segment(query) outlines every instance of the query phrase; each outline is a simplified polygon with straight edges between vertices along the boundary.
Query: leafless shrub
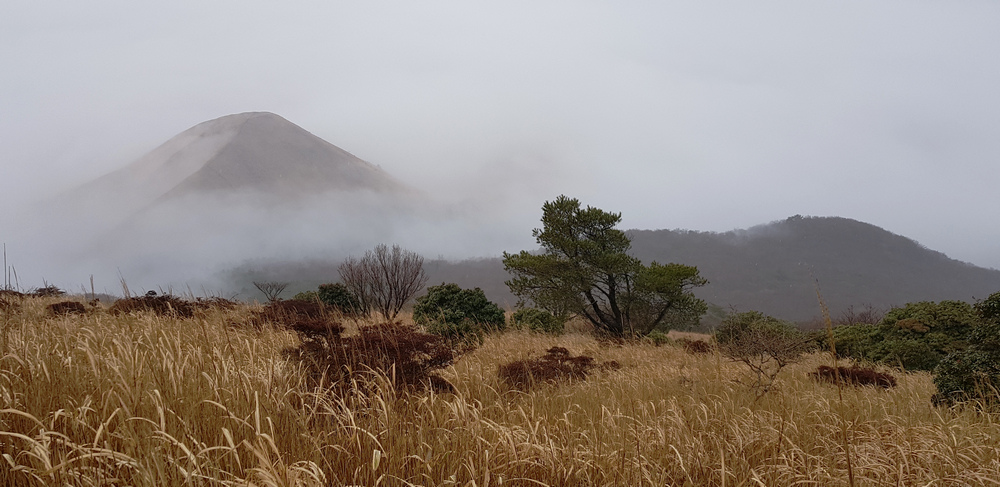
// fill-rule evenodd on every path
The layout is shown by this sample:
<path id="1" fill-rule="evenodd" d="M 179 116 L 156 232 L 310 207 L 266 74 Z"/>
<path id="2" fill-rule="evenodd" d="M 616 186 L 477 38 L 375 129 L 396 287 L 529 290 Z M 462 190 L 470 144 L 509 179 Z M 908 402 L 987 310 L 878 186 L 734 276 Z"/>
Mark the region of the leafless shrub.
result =
<path id="1" fill-rule="evenodd" d="M 837 384 L 839 380 L 841 384 L 857 386 L 865 386 L 870 385 L 885 388 L 895 387 L 898 384 L 896 378 L 891 374 L 879 372 L 873 369 L 854 366 L 848 367 L 839 366 L 835 368 L 823 365 L 818 367 L 816 371 L 809 374 L 815 380 Z"/>
<path id="2" fill-rule="evenodd" d="M 280 295 L 290 283 L 286 282 L 262 281 L 252 281 L 254 286 L 265 295 L 269 302 L 274 302 L 278 300 Z"/>
<path id="3" fill-rule="evenodd" d="M 707 354 L 713 352 L 713 346 L 708 342 L 701 340 L 694 340 L 686 338 L 681 338 L 676 341 L 683 347 L 686 352 L 693 354 Z"/>
<path id="4" fill-rule="evenodd" d="M 74 301 L 63 301 L 48 305 L 46 308 L 48 313 L 58 316 L 76 314 L 85 314 L 87 310 L 86 306 L 82 303 Z"/>
<path id="5" fill-rule="evenodd" d="M 754 391 L 758 399 L 768 392 L 773 386 L 776 378 L 783 368 L 799 361 L 802 355 L 811 348 L 811 340 L 807 336 L 783 325 L 772 322 L 756 322 L 730 335 L 718 345 L 720 352 L 732 360 L 745 364 L 754 373 L 754 379 L 749 388 Z"/>
<path id="6" fill-rule="evenodd" d="M 109 312 L 116 315 L 145 311 L 152 312 L 161 316 L 171 316 L 181 318 L 185 318 L 193 316 L 194 309 L 190 303 L 173 295 L 150 296 L 146 296 L 125 298 L 117 300 L 109 309 Z"/>
<path id="7" fill-rule="evenodd" d="M 584 380 L 595 368 L 616 369 L 620 368 L 620 364 L 615 361 L 599 364 L 595 363 L 593 357 L 582 355 L 573 357 L 565 347 L 551 347 L 543 357 L 531 359 L 520 360 L 501 365 L 498 370 L 498 377 L 510 386 L 520 390 L 527 390 L 536 384 L 545 383 L 556 383 L 561 381 Z"/>
<path id="8" fill-rule="evenodd" d="M 350 256 L 338 269 L 344 285 L 359 299 L 362 314 L 368 314 L 372 311 L 378 311 L 387 322 L 394 320 L 403 307 L 427 282 L 427 277 L 423 268 L 423 258 L 415 253 L 394 245 L 390 248 L 384 244 L 380 244 L 365 254 L 360 260 Z"/>
<path id="9" fill-rule="evenodd" d="M 884 309 L 874 307 L 871 303 L 867 303 L 858 308 L 853 305 L 850 306 L 842 313 L 840 318 L 833 323 L 834 326 L 839 326 L 859 324 L 867 324 L 874 325 L 880 323 L 885 316 L 886 312 Z"/>

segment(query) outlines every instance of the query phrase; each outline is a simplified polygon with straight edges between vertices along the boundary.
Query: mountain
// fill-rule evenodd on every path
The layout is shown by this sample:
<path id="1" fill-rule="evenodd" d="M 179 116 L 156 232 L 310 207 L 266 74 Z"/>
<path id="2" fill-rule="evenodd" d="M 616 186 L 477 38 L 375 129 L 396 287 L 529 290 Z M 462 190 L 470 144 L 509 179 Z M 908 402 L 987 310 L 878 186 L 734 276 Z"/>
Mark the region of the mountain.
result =
<path id="1" fill-rule="evenodd" d="M 756 310 L 793 321 L 808 321 L 821 316 L 816 286 L 834 318 L 848 307 L 869 304 L 881 308 L 924 300 L 936 301 L 949 299 L 973 301 L 1000 290 L 1000 271 L 982 268 L 952 259 L 941 253 L 926 248 L 916 242 L 873 225 L 845 218 L 796 216 L 748 229 L 719 233 L 678 230 L 630 230 L 633 254 L 644 261 L 677 262 L 696 266 L 711 283 L 696 292 L 699 296 L 716 305 L 744 310 Z"/>
<path id="2" fill-rule="evenodd" d="M 180 133 L 127 166 L 86 183 L 38 206 L 20 219 L 18 248 L 31 248 L 36 257 L 29 267 L 40 275 L 84 282 L 89 274 L 120 275 L 134 279 L 140 276 L 155 283 L 188 282 L 248 259 L 334 257 L 354 253 L 419 226 L 431 208 L 424 194 L 403 184 L 382 170 L 273 113 L 254 112 L 231 115 L 200 123 Z"/>
<path id="3" fill-rule="evenodd" d="M 376 166 L 364 161 L 277 115 L 266 112 L 250 112 L 226 116 L 198 124 L 180 133 L 131 164 L 83 185 L 61 197 L 60 201 L 70 207 L 83 203 L 87 211 L 122 218 L 157 202 L 191 196 L 245 192 L 286 200 L 331 192 L 369 191 L 387 194 L 414 192 Z"/>

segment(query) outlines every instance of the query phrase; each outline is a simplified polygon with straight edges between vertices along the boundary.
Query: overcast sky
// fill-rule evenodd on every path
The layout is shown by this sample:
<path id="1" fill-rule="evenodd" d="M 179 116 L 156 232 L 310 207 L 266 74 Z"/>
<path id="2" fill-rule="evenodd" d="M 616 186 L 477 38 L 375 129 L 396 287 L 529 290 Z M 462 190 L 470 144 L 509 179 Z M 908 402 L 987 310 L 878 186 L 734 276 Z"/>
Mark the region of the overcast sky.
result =
<path id="1" fill-rule="evenodd" d="M 505 218 L 529 240 L 543 202 L 564 193 L 605 210 L 623 212 L 625 228 L 681 228 L 720 231 L 743 228 L 795 215 L 842 216 L 875 224 L 964 261 L 1000 269 L 1000 1 L 880 1 L 648 2 L 373 2 L 35 1 L 5 0 L 0 6 L 0 206 L 0 224 L 10 225 L 13 208 L 91 179 L 129 163 L 181 131 L 203 121 L 244 111 L 272 111 L 432 195 L 504 209 Z"/>

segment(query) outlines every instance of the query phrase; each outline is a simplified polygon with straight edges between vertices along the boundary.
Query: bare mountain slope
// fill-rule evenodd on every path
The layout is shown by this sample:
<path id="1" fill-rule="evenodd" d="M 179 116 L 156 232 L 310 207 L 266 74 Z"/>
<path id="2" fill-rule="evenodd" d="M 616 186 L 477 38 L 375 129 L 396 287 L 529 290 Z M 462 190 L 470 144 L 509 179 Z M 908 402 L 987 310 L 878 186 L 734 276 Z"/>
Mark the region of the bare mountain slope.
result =
<path id="1" fill-rule="evenodd" d="M 380 192 L 402 191 L 404 187 L 379 168 L 360 159 L 274 114 L 263 112 L 234 115 L 206 123 L 227 125 L 232 135 L 229 141 L 204 162 L 198 170 L 183 179 L 167 193 L 168 197 L 207 191 L 226 191 L 248 189 L 287 196 L 337 191 L 370 190 Z"/>
<path id="2" fill-rule="evenodd" d="M 111 217 L 125 218 L 155 201 L 201 194 L 252 191 L 286 199 L 337 191 L 413 192 L 379 168 L 358 158 L 277 115 L 266 112 L 250 112 L 226 116 L 201 123 L 177 135 L 130 165 L 101 177 L 60 197 L 57 203 L 72 208 L 82 204 L 88 213 L 98 213 Z"/>

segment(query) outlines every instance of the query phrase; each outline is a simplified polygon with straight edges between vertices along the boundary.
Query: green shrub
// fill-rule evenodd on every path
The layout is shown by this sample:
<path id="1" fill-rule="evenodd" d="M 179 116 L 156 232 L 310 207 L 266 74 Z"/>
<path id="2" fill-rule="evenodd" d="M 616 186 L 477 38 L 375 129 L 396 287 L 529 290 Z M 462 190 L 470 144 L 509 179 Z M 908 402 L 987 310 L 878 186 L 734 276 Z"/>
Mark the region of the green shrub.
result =
<path id="1" fill-rule="evenodd" d="M 302 301 L 319 301 L 319 297 L 317 291 L 306 291 L 300 292 L 294 295 L 292 299 Z"/>
<path id="2" fill-rule="evenodd" d="M 877 325 L 857 324 L 834 328 L 834 334 L 838 355 L 861 361 L 878 362 L 911 370 L 931 371 L 950 353 L 964 350 L 968 345 L 968 336 L 977 321 L 976 313 L 970 304 L 959 301 L 909 303 L 903 307 L 891 309 Z"/>
<path id="3" fill-rule="evenodd" d="M 323 284 L 319 286 L 317 294 L 318 299 L 326 305 L 345 315 L 366 315 L 367 313 L 362 304 L 360 299 L 342 283 L 337 283 L 333 284 Z"/>
<path id="4" fill-rule="evenodd" d="M 935 397 L 935 403 L 952 404 L 970 399 L 994 406 L 1000 401 L 1000 326 L 1000 291 L 975 305 L 974 309 L 978 320 L 969 334 L 967 348 L 950 353 L 936 366 L 934 381 L 938 391 Z"/>
<path id="5" fill-rule="evenodd" d="M 862 362 L 877 362 L 875 350 L 877 344 L 882 338 L 879 326 L 869 324 L 851 324 L 833 328 L 833 333 L 837 355 L 841 357 L 850 357 Z M 822 339 L 822 346 L 824 350 L 830 348 L 825 335 Z"/>
<path id="6" fill-rule="evenodd" d="M 429 332 L 442 336 L 452 341 L 481 341 L 483 334 L 489 331 L 502 331 L 506 324 L 504 313 L 498 306 L 487 299 L 484 292 L 480 288 L 470 289 L 462 289 L 456 284 L 444 284 L 429 287 L 426 295 L 417 299 L 413 314 L 413 318 L 416 323 L 425 326 Z"/>
<path id="7" fill-rule="evenodd" d="M 564 322 L 550 312 L 535 308 L 521 308 L 512 315 L 512 322 L 515 327 L 521 329 L 526 328 L 532 331 L 553 334 L 561 334 L 564 329 Z"/>
<path id="8" fill-rule="evenodd" d="M 653 345 L 657 347 L 670 344 L 671 341 L 667 334 L 658 330 L 654 330 L 646 335 L 646 339 L 650 341 Z"/>

